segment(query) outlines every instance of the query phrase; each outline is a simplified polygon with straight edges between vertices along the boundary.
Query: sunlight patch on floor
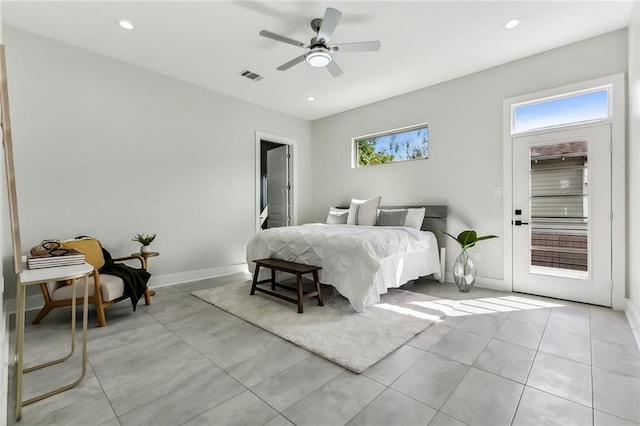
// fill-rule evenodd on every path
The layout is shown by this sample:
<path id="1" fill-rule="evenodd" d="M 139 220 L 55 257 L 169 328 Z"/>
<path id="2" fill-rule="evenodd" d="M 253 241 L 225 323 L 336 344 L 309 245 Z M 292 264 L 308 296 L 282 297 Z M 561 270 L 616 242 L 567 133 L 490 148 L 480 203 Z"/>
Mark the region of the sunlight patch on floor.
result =
<path id="1" fill-rule="evenodd" d="M 441 316 L 439 315 L 430 314 L 413 309 L 405 307 L 390 304 L 386 303 L 381 303 L 373 305 L 373 307 L 394 312 L 405 315 L 412 316 L 418 318 L 432 321 L 436 321 L 440 320 Z"/>
<path id="2" fill-rule="evenodd" d="M 459 300 L 441 299 L 430 301 L 418 301 L 409 303 L 417 307 L 440 311 L 444 315 L 451 317 L 455 317 L 496 313 L 501 312 L 510 312 L 528 310 L 564 307 L 564 304 L 531 299 L 515 296 L 506 296 L 504 297 L 493 297 L 474 299 Z"/>

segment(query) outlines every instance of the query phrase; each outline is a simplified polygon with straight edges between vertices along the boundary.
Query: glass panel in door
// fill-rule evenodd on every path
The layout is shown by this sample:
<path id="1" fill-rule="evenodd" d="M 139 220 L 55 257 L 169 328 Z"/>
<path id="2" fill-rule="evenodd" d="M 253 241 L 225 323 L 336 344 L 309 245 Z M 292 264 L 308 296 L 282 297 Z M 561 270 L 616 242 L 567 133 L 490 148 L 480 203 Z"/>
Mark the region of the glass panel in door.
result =
<path id="1" fill-rule="evenodd" d="M 569 276 L 577 278 L 589 278 L 589 253 L 588 228 L 589 224 L 588 163 L 588 146 L 585 140 L 530 147 L 530 242 L 531 248 L 530 273 L 558 276 Z"/>

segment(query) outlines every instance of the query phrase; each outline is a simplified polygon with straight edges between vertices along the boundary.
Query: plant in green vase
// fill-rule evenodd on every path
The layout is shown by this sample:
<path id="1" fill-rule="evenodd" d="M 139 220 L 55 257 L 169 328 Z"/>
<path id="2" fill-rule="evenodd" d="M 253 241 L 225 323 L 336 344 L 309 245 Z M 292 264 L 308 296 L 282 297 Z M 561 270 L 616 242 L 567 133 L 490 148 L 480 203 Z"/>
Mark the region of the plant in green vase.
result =
<path id="1" fill-rule="evenodd" d="M 140 250 L 141 253 L 147 253 L 151 252 L 150 244 L 155 240 L 156 236 L 155 232 L 154 234 L 135 234 L 133 238 L 132 237 L 132 241 L 138 242 L 143 245 L 142 246 Z"/>
<path id="2" fill-rule="evenodd" d="M 443 231 L 443 233 L 449 236 L 457 242 L 461 247 L 461 252 L 455 260 L 453 272 L 454 280 L 456 284 L 461 292 L 469 292 L 475 283 L 476 273 L 475 264 L 467 252 L 467 249 L 473 247 L 480 241 L 498 237 L 495 235 L 489 235 L 478 237 L 475 230 L 464 230 L 456 237 L 448 233 Z"/>

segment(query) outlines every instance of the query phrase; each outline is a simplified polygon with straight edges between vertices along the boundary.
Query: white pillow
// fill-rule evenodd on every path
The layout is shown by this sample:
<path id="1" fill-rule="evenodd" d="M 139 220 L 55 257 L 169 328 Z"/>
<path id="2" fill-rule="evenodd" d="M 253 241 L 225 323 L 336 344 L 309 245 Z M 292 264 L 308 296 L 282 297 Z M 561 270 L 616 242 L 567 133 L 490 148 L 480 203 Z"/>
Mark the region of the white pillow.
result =
<path id="1" fill-rule="evenodd" d="M 347 224 L 354 225 L 375 226 L 377 218 L 377 210 L 381 197 L 380 196 L 364 200 L 352 199 L 351 202 L 348 215 Z"/>
<path id="2" fill-rule="evenodd" d="M 425 208 L 407 209 L 408 213 L 405 222 L 405 227 L 410 227 L 415 229 L 420 230 L 425 216 Z"/>
<path id="3" fill-rule="evenodd" d="M 348 209 L 342 209 L 331 207 L 328 215 L 326 221 L 327 224 L 347 224 L 348 215 L 349 211 Z"/>

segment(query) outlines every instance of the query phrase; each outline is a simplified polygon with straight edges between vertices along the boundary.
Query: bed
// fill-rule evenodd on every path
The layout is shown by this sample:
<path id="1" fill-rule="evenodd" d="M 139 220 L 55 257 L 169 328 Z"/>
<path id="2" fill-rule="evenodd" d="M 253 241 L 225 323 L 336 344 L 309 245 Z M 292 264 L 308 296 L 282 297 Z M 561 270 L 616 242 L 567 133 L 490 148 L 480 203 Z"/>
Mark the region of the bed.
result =
<path id="1" fill-rule="evenodd" d="M 371 226 L 317 223 L 263 230 L 255 235 L 247 245 L 247 262 L 251 273 L 255 267 L 253 260 L 270 257 L 322 267 L 319 280 L 336 288 L 339 293 L 346 297 L 357 312 L 363 312 L 367 306 L 380 302 L 380 294 L 385 294 L 388 288 L 397 287 L 423 276 L 429 276 L 442 281 L 444 273 L 444 241 L 439 231 L 445 230 L 447 206 L 393 206 L 379 209 L 415 209 L 425 207 L 421 229 L 401 226 Z"/>

